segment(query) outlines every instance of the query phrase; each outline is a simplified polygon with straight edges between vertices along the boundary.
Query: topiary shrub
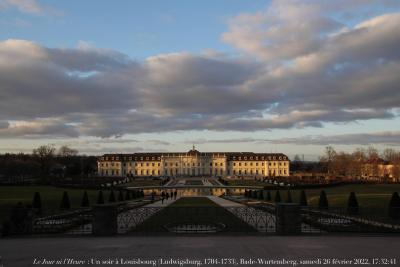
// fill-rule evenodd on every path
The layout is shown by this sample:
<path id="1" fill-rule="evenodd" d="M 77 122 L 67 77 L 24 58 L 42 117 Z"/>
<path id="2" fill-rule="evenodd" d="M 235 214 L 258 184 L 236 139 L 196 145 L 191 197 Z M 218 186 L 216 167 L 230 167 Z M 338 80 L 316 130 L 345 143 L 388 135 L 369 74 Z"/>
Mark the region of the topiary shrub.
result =
<path id="1" fill-rule="evenodd" d="M 348 199 L 347 206 L 347 213 L 351 215 L 355 215 L 358 214 L 359 208 L 358 202 L 356 196 L 354 192 L 351 192 Z"/>
<path id="2" fill-rule="evenodd" d="M 119 202 L 123 202 L 124 200 L 123 194 L 121 189 L 120 191 L 119 189 L 118 200 Z"/>
<path id="3" fill-rule="evenodd" d="M 306 194 L 304 190 L 302 190 L 300 196 L 300 200 L 299 202 L 300 206 L 308 206 L 308 203 Z"/>
<path id="4" fill-rule="evenodd" d="M 286 202 L 288 203 L 292 203 L 292 201 L 293 203 L 291 194 L 290 190 L 287 191 L 287 195 Z"/>
<path id="5" fill-rule="evenodd" d="M 35 192 L 32 203 L 32 207 L 34 210 L 36 214 L 41 215 L 42 213 L 42 204 L 41 197 L 39 192 Z"/>
<path id="6" fill-rule="evenodd" d="M 275 201 L 276 203 L 281 202 L 281 199 L 280 192 L 281 191 L 277 190 L 275 196 Z"/>
<path id="7" fill-rule="evenodd" d="M 81 203 L 81 207 L 88 207 L 90 206 L 89 201 L 88 195 L 86 190 L 85 192 L 84 190 L 84 192 Z"/>
<path id="8" fill-rule="evenodd" d="M 64 190 L 60 206 L 61 211 L 62 210 L 69 210 L 71 207 L 70 200 L 68 194 L 68 193 L 69 192 L 65 191 Z"/>
<path id="9" fill-rule="evenodd" d="M 393 219 L 400 219 L 400 198 L 398 193 L 396 192 L 395 191 L 392 195 L 391 199 L 389 203 L 389 207 L 388 212 L 389 217 Z"/>
<path id="10" fill-rule="evenodd" d="M 263 192 L 264 191 L 260 190 L 258 192 L 258 200 L 263 200 Z"/>
<path id="11" fill-rule="evenodd" d="M 320 194 L 318 207 L 321 209 L 328 209 L 329 207 L 328 200 L 326 194 L 324 190 L 322 190 Z"/>
<path id="12" fill-rule="evenodd" d="M 111 190 L 110 193 L 109 198 L 109 202 L 112 203 L 116 202 L 115 195 L 113 190 Z"/>
<path id="13" fill-rule="evenodd" d="M 125 199 L 127 200 L 131 200 L 131 194 L 130 190 L 127 190 L 125 195 Z"/>
<path id="14" fill-rule="evenodd" d="M 267 201 L 271 201 L 272 200 L 271 193 L 268 189 L 267 196 Z"/>
<path id="15" fill-rule="evenodd" d="M 97 200 L 97 204 L 103 204 L 105 203 L 104 198 L 103 192 L 101 191 L 99 191 Z"/>

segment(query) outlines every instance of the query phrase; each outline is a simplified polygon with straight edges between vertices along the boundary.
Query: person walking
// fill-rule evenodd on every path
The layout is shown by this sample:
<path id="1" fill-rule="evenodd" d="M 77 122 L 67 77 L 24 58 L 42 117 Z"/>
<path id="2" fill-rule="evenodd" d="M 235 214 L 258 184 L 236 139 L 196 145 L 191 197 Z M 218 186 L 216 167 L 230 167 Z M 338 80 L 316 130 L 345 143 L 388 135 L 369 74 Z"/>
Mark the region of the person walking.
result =
<path id="1" fill-rule="evenodd" d="M 165 192 L 163 190 L 161 196 L 162 204 L 163 204 L 165 196 Z"/>

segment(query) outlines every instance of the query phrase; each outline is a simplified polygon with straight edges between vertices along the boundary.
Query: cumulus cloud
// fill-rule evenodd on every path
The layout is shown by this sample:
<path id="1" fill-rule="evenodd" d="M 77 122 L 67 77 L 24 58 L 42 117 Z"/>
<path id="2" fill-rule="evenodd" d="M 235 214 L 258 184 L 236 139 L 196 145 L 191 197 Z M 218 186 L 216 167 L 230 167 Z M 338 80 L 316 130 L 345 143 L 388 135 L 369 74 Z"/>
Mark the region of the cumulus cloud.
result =
<path id="1" fill-rule="evenodd" d="M 345 24 L 339 19 L 344 16 L 350 17 L 354 20 L 358 16 L 362 16 L 366 13 L 373 13 L 373 9 L 379 8 L 399 6 L 399 3 L 394 0 L 381 1 L 361 0 L 338 0 L 334 1 L 308 0 L 273 0 L 269 6 L 264 10 L 254 13 L 246 13 L 240 14 L 230 19 L 228 23 L 229 31 L 222 34 L 221 39 L 226 42 L 247 53 L 267 61 L 279 60 L 288 60 L 317 51 L 325 46 L 330 36 L 346 28 Z"/>
<path id="2" fill-rule="evenodd" d="M 57 136 L 72 137 L 78 137 L 79 135 L 78 131 L 72 126 L 62 120 L 54 118 L 49 119 L 41 119 L 30 121 L 14 121 L 10 123 L 9 122 L 1 123 L 0 121 L 0 137 L 20 137 L 37 138 Z"/>
<path id="3" fill-rule="evenodd" d="M 214 143 L 218 144 L 229 143 L 235 144 L 236 143 L 258 143 L 281 144 L 308 145 L 325 145 L 323 146 L 332 145 L 381 145 L 400 146 L 400 131 L 389 131 L 387 132 L 362 133 L 335 135 L 310 135 L 299 137 L 275 139 L 246 137 L 240 138 L 216 139 L 199 139 L 184 141 L 188 144 L 203 144 Z"/>
<path id="4" fill-rule="evenodd" d="M 194 54 L 184 52 L 156 55 L 139 62 L 118 51 L 97 48 L 82 42 L 75 48 L 51 48 L 26 40 L 7 40 L 0 42 L 0 98 L 7 101 L 0 101 L 0 136 L 92 136 L 105 138 L 127 134 L 194 130 L 233 131 L 249 131 L 313 127 L 323 127 L 326 122 L 345 123 L 373 119 L 391 119 L 399 115 L 400 53 L 398 48 L 400 44 L 400 13 L 383 13 L 366 16 L 356 12 L 364 12 L 370 4 L 363 0 L 341 1 L 273 1 L 268 10 L 250 14 L 240 14 L 230 20 L 228 32 L 222 34 L 222 39 L 244 52 L 237 57 L 217 52 Z M 345 25 L 340 17 L 356 15 L 358 22 L 353 25 Z M 370 1 L 374 6 L 398 5 L 398 1 Z"/>

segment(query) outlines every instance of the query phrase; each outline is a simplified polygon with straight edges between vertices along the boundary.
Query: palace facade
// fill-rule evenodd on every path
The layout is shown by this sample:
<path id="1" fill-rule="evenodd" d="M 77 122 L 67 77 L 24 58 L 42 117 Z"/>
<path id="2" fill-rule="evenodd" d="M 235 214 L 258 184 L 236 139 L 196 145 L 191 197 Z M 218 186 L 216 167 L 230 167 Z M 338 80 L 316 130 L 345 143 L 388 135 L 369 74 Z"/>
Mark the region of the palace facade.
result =
<path id="1" fill-rule="evenodd" d="M 122 176 L 133 177 L 166 176 L 174 177 L 183 176 L 204 176 L 227 177 L 266 177 L 289 176 L 289 168 L 290 162 L 288 157 L 281 153 L 264 153 L 242 152 L 200 152 L 194 148 L 188 152 L 168 153 L 145 153 L 123 154 L 106 154 L 98 158 L 98 175 L 103 176 Z"/>

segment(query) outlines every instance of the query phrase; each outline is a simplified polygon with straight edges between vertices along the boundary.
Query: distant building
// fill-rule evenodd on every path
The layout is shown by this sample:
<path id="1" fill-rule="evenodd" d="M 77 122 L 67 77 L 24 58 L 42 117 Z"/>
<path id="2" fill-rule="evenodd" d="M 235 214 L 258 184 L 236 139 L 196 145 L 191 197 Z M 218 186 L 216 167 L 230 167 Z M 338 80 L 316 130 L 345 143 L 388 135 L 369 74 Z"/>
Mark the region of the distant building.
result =
<path id="1" fill-rule="evenodd" d="M 363 164 L 362 171 L 362 176 L 364 179 L 371 180 L 377 180 L 382 178 L 386 178 L 390 181 L 394 181 L 395 175 L 395 165 L 390 162 L 384 160 L 380 158 L 374 158 L 376 159 L 371 159 L 367 161 Z"/>
<path id="2" fill-rule="evenodd" d="M 101 176 L 118 176 L 137 177 L 160 176 L 193 176 L 238 177 L 253 177 L 251 178 L 264 177 L 289 176 L 289 168 L 290 162 L 288 157 L 281 153 L 264 153 L 242 152 L 200 152 L 194 148 L 188 152 L 166 153 L 145 153 L 123 154 L 106 154 L 98 158 L 98 174 Z"/>

